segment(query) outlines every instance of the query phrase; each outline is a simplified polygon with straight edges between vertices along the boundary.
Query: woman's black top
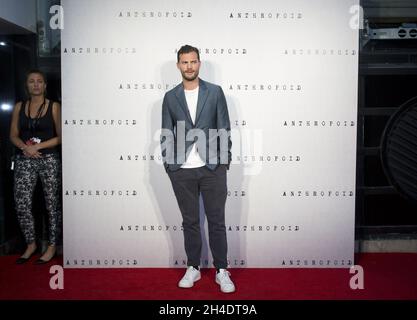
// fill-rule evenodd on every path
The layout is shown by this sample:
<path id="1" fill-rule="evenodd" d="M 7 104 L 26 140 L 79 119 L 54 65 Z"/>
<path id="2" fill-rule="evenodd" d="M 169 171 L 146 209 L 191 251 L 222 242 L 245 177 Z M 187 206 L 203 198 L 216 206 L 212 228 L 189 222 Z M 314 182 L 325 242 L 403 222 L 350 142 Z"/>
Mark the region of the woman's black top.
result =
<path id="1" fill-rule="evenodd" d="M 21 107 L 19 115 L 19 136 L 21 140 L 25 143 L 28 141 L 32 140 L 32 143 L 38 143 L 46 141 L 57 136 L 56 133 L 52 112 L 53 101 L 50 100 L 48 105 L 45 104 L 39 111 L 35 118 L 30 117 L 29 109 L 28 111 L 29 117 L 26 113 L 26 107 L 30 101 L 23 102 Z M 45 154 L 55 153 L 58 152 L 57 147 L 50 148 L 42 149 L 41 148 L 40 153 Z M 42 116 L 43 111 L 47 106 L 47 110 L 46 115 Z M 18 149 L 20 153 L 23 152 L 19 149 Z"/>

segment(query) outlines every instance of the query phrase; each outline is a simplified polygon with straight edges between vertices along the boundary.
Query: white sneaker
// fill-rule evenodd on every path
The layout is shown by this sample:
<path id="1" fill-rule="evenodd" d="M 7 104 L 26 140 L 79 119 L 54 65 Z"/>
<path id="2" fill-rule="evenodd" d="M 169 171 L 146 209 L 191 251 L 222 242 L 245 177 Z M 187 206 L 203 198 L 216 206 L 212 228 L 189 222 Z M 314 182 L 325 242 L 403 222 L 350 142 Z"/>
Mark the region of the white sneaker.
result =
<path id="1" fill-rule="evenodd" d="M 196 269 L 192 266 L 189 266 L 187 269 L 185 274 L 181 280 L 179 281 L 178 286 L 181 288 L 189 288 L 193 287 L 194 283 L 195 282 L 201 279 L 201 275 L 200 271 Z"/>
<path id="2" fill-rule="evenodd" d="M 216 283 L 220 285 L 220 288 L 223 293 L 231 293 L 235 291 L 235 287 L 231 279 L 230 278 L 230 272 L 229 272 L 225 269 L 219 269 L 219 271 L 216 275 L 215 279 Z"/>

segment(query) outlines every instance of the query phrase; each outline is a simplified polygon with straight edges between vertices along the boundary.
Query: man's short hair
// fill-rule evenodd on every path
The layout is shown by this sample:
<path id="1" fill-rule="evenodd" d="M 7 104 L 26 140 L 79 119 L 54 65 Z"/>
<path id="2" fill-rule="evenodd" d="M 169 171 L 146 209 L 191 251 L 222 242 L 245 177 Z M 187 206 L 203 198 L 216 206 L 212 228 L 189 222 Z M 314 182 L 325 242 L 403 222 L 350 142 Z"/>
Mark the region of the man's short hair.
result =
<path id="1" fill-rule="evenodd" d="M 195 52 L 197 54 L 198 60 L 199 62 L 200 60 L 199 50 L 195 47 L 189 45 L 185 45 L 181 47 L 177 53 L 177 62 L 181 61 L 180 60 L 180 55 L 188 53 Z"/>

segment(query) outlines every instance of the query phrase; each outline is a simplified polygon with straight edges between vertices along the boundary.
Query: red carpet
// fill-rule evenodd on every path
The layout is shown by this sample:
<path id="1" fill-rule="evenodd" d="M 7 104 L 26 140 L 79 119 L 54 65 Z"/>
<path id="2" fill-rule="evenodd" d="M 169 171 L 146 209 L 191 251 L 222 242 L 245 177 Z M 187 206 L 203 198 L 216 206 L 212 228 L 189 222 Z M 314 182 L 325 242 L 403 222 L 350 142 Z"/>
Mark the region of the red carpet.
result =
<path id="1" fill-rule="evenodd" d="M 349 282 L 352 276 L 347 269 L 231 269 L 232 277 L 236 285 L 237 291 L 228 295 L 220 293 L 218 286 L 214 281 L 214 269 L 202 269 L 202 279 L 191 289 L 180 289 L 175 286 L 185 270 L 176 269 L 64 269 L 64 290 L 52 290 L 49 286 L 50 277 L 49 268 L 54 264 L 62 264 L 62 259 L 58 258 L 46 265 L 33 265 L 32 261 L 24 265 L 14 265 L 17 256 L 0 257 L 0 300 L 68 300 L 195 300 L 313 300 L 364 300 L 396 299 L 417 300 L 417 254 L 375 253 L 358 255 L 356 263 L 364 268 L 364 290 L 350 290 Z"/>

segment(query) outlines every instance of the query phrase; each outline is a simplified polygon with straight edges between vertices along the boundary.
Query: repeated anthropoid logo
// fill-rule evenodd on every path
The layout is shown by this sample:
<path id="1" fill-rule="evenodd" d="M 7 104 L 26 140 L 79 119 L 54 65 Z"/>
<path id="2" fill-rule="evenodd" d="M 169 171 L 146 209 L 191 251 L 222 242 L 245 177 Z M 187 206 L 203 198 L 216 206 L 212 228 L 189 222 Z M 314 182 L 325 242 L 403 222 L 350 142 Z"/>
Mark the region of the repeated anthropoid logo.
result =
<path id="1" fill-rule="evenodd" d="M 316 47 L 314 48 L 284 48 L 279 50 L 278 54 L 285 56 L 296 56 L 303 57 L 307 56 L 312 57 L 348 57 L 357 56 L 358 53 L 356 49 L 350 48 L 328 48 Z M 135 55 L 141 52 L 135 47 L 105 46 L 69 46 L 62 49 L 62 54 L 65 55 Z M 249 51 L 247 48 L 237 47 L 207 47 L 205 48 L 198 48 L 201 54 L 208 58 L 216 56 L 227 57 L 245 56 L 249 56 Z M 178 49 L 174 49 L 174 54 L 177 54 Z"/>
<path id="2" fill-rule="evenodd" d="M 130 199 L 134 199 L 140 195 L 137 190 L 120 189 L 112 188 L 103 189 L 99 188 L 90 188 L 86 189 L 64 189 L 63 195 L 68 198 L 91 198 L 99 200 L 99 199 L 108 198 L 118 199 L 123 198 L 126 200 L 130 198 Z M 240 188 L 238 189 L 228 189 L 227 194 L 228 198 L 239 198 L 248 196 L 248 191 Z"/>
<path id="3" fill-rule="evenodd" d="M 304 268 L 307 267 L 345 267 L 347 268 L 353 265 L 353 261 L 349 258 L 345 259 L 335 259 L 319 257 L 313 259 L 309 258 L 300 258 L 288 258 L 280 260 L 280 266 L 285 268 L 296 267 Z M 242 267 L 246 266 L 246 260 L 238 257 L 228 259 L 228 267 Z M 174 266 L 182 267 L 187 265 L 187 261 L 186 257 L 178 257 L 173 259 Z M 213 261 L 208 259 L 201 259 L 200 265 L 205 267 L 213 265 Z"/>
<path id="4" fill-rule="evenodd" d="M 237 47 L 200 47 L 196 49 L 198 49 L 200 54 L 206 56 L 241 56 L 248 55 L 248 52 L 249 53 L 247 48 Z M 178 48 L 174 48 L 173 51 L 175 55 L 177 54 L 178 50 Z"/>
<path id="5" fill-rule="evenodd" d="M 93 56 L 103 55 L 108 56 L 118 56 L 135 55 L 140 51 L 135 47 L 131 47 L 109 46 L 104 47 L 100 46 L 91 47 L 89 46 L 86 47 L 82 46 L 72 46 L 70 47 L 66 47 L 62 48 L 62 54 L 66 56 L 74 55 Z"/>
<path id="6" fill-rule="evenodd" d="M 134 55 L 140 53 L 139 49 L 135 47 L 106 46 L 69 46 L 62 49 L 62 54 L 65 55 L 110 55 L 114 56 L 119 55 Z M 217 55 L 226 56 L 236 56 L 247 55 L 249 51 L 245 48 L 219 47 L 217 48 L 207 48 L 199 49 L 201 53 L 207 56 Z M 178 49 L 175 49 L 174 52 L 176 54 Z"/>
<path id="7" fill-rule="evenodd" d="M 318 188 L 319 189 L 314 189 L 282 190 L 280 194 L 283 199 L 297 199 L 301 198 L 320 199 L 330 199 L 328 198 L 342 199 L 353 198 L 355 194 L 353 190 L 349 188 L 332 189 Z"/>
<path id="8" fill-rule="evenodd" d="M 281 124 L 283 128 L 292 128 L 290 129 L 297 128 L 341 128 L 339 129 L 348 128 L 356 128 L 356 120 L 336 119 L 332 120 L 318 119 L 284 119 Z"/>
<path id="9" fill-rule="evenodd" d="M 256 11 L 236 10 L 234 11 L 228 11 L 220 12 L 216 15 L 220 18 L 222 16 L 229 20 L 242 21 L 257 21 L 261 22 L 266 20 L 271 21 L 287 22 L 296 21 L 302 21 L 304 17 L 304 12 L 294 10 L 280 11 L 260 10 Z M 132 9 L 116 10 L 116 16 L 118 19 L 131 20 L 149 20 L 156 19 L 154 20 L 165 19 L 190 19 L 194 17 L 198 17 L 198 14 L 188 10 L 151 10 L 153 9 L 146 10 L 142 10 L 138 8 Z"/>
<path id="10" fill-rule="evenodd" d="M 346 267 L 354 265 L 351 259 L 337 259 L 321 258 L 319 257 L 314 259 L 300 258 L 291 258 L 283 259 L 281 262 L 281 266 L 284 267 L 304 267 L 308 266 L 315 267 Z"/>
<path id="11" fill-rule="evenodd" d="M 133 266 L 139 266 L 139 258 L 123 259 L 111 257 L 104 258 L 86 257 L 84 258 L 72 257 L 64 261 L 64 266 L 87 267 L 110 267 Z"/>
<path id="12" fill-rule="evenodd" d="M 237 10 L 235 11 L 227 12 L 228 18 L 233 21 L 249 21 L 253 24 L 253 21 L 257 21 L 261 22 L 266 21 L 289 22 L 293 22 L 297 21 L 298 22 L 303 21 L 304 13 L 300 11 L 273 11 L 263 10 L 255 11 Z"/>
<path id="13" fill-rule="evenodd" d="M 252 92 L 261 93 L 265 92 L 288 93 L 301 93 L 303 88 L 301 84 L 297 83 L 284 82 L 282 83 L 253 83 L 253 81 L 250 83 L 234 83 L 226 84 L 225 88 L 226 90 L 234 93 L 243 92 Z"/>
<path id="14" fill-rule="evenodd" d="M 232 152 L 232 156 L 231 165 L 237 165 L 241 164 L 246 165 L 251 165 L 257 163 L 262 163 L 266 165 L 275 166 L 288 166 L 297 165 L 302 162 L 302 155 L 293 154 L 266 154 L 266 153 L 254 155 L 252 154 L 238 154 L 234 155 Z M 161 153 L 151 154 L 141 154 L 132 152 L 127 154 L 116 155 L 118 160 L 127 163 L 156 163 L 160 165 L 163 163 Z"/>
<path id="15" fill-rule="evenodd" d="M 353 190 L 348 188 L 332 189 L 323 188 L 309 189 L 300 188 L 296 190 L 291 189 L 279 191 L 280 196 L 284 199 L 298 199 L 302 198 L 319 199 L 328 199 L 332 198 L 337 199 L 342 199 L 353 198 L 355 194 Z M 135 198 L 139 196 L 138 190 L 129 190 L 111 189 L 113 188 L 105 189 L 91 188 L 89 189 L 65 189 L 63 195 L 68 198 L 79 198 L 86 197 L 98 199 L 107 198 Z M 228 198 L 241 199 L 249 196 L 249 191 L 241 188 L 237 189 L 229 188 L 227 194 Z"/>
<path id="16" fill-rule="evenodd" d="M 229 258 L 227 261 L 227 265 L 230 267 L 245 267 L 246 265 L 246 260 L 238 257 L 232 257 L 234 258 Z M 183 256 L 179 256 L 181 257 L 174 257 L 172 261 L 173 265 L 176 267 L 186 267 L 187 265 L 187 258 Z M 213 266 L 213 260 L 211 259 L 206 259 L 202 258 L 200 262 L 200 266 L 204 267 L 208 267 Z"/>
<path id="17" fill-rule="evenodd" d="M 280 51 L 280 54 L 286 56 L 298 56 L 302 57 L 307 56 L 313 56 L 317 57 L 321 56 L 338 57 L 348 57 L 357 56 L 357 50 L 350 48 L 319 48 L 285 48 Z"/>
<path id="18" fill-rule="evenodd" d="M 81 127 L 118 127 L 116 128 L 125 127 L 133 127 L 137 125 L 137 119 L 128 119 L 112 118 L 114 119 L 109 118 L 105 119 L 89 118 L 80 118 L 78 119 L 64 119 L 63 122 L 64 127 L 70 128 L 71 127 L 76 127 L 77 129 Z"/>
<path id="19" fill-rule="evenodd" d="M 156 20 L 164 19 L 187 20 L 193 18 L 193 12 L 186 10 L 149 10 L 131 9 L 119 10 L 115 12 L 118 19 L 129 20 L 147 20 L 147 21 L 155 19 Z"/>
<path id="20" fill-rule="evenodd" d="M 297 233 L 305 228 L 299 225 L 281 224 L 272 223 L 270 224 L 253 224 L 249 225 L 243 224 L 226 224 L 226 231 L 229 233 L 292 233 Z M 134 233 L 138 232 L 143 233 L 162 233 L 160 232 L 170 233 L 183 232 L 183 226 L 179 224 L 180 225 L 164 225 L 142 224 L 124 224 L 117 227 L 119 232 L 128 233 Z"/>
<path id="21" fill-rule="evenodd" d="M 108 46 L 74 46 L 76 45 L 62 48 L 62 55 L 107 55 L 111 56 L 122 55 L 133 55 L 141 53 L 138 48 L 134 47 Z M 238 56 L 247 55 L 249 51 L 245 48 L 227 47 L 214 47 L 212 48 L 199 48 L 200 52 L 206 56 L 218 55 L 225 56 Z M 177 54 L 178 49 L 174 49 L 174 54 Z"/>
<path id="22" fill-rule="evenodd" d="M 289 154 L 291 153 L 266 153 L 262 151 L 263 139 L 263 130 L 259 129 L 251 129 L 248 125 L 250 121 L 243 119 L 232 121 L 233 126 L 230 131 L 233 142 L 231 165 L 243 165 L 245 169 L 244 175 L 257 175 L 261 173 L 262 165 L 271 166 L 285 166 L 300 165 L 303 156 L 299 153 Z M 133 128 L 139 125 L 136 119 L 65 119 L 63 123 L 66 130 L 79 130 L 83 128 L 91 128 L 117 130 Z M 142 153 L 135 151 L 128 151 L 123 154 L 114 154 L 113 158 L 122 163 L 155 163 L 162 166 L 163 160 L 160 143 L 162 129 L 157 129 L 153 136 L 152 142 L 154 145 L 152 152 Z M 186 141 L 194 140 L 194 136 L 203 137 L 207 135 L 203 132 L 195 133 L 184 135 Z"/>
<path id="23" fill-rule="evenodd" d="M 122 198 L 126 199 L 131 198 L 135 198 L 139 196 L 139 192 L 136 190 L 121 189 L 111 188 L 104 189 L 98 188 L 90 188 L 86 189 L 65 189 L 63 193 L 65 197 L 70 198 L 75 198 L 75 197 L 79 198 L 86 197 L 98 199 L 109 198 L 118 198 L 118 199 Z"/>
<path id="24" fill-rule="evenodd" d="M 325 119 L 283 119 L 281 122 L 281 126 L 285 128 L 325 128 L 352 128 L 356 127 L 356 120 L 340 119 L 335 119 L 331 120 Z M 135 119 L 130 119 L 110 118 L 106 119 L 84 118 L 72 119 L 64 119 L 62 124 L 66 127 L 77 127 L 77 129 L 81 127 L 128 127 L 137 126 L 139 120 Z M 235 120 L 231 119 L 231 125 L 235 127 L 247 127 L 249 123 L 247 120 Z"/>
<path id="25" fill-rule="evenodd" d="M 84 258 L 72 257 L 65 260 L 63 265 L 66 267 L 70 266 L 77 267 L 134 267 L 139 265 L 140 259 L 138 258 L 126 259 L 122 259 L 111 257 L 106 258 L 86 257 Z M 228 260 L 229 266 L 246 266 L 246 260 L 235 257 Z M 186 257 L 176 257 L 178 258 L 173 258 L 172 263 L 174 266 L 183 267 L 186 263 Z M 213 265 L 213 260 L 203 259 L 201 261 L 201 266 L 207 267 Z"/>
<path id="26" fill-rule="evenodd" d="M 269 92 L 280 93 L 284 94 L 289 93 L 295 94 L 303 92 L 303 86 L 299 83 L 286 82 L 280 83 L 269 83 L 258 81 L 252 81 L 251 82 L 227 83 L 219 83 L 225 92 L 230 92 L 230 94 L 235 94 L 245 92 L 260 94 Z M 176 87 L 179 83 L 172 83 L 168 84 L 152 82 L 136 81 L 131 81 L 127 82 L 122 82 L 116 83 L 114 87 L 120 92 L 130 93 L 148 91 L 159 91 L 164 92 L 172 89 Z"/>

